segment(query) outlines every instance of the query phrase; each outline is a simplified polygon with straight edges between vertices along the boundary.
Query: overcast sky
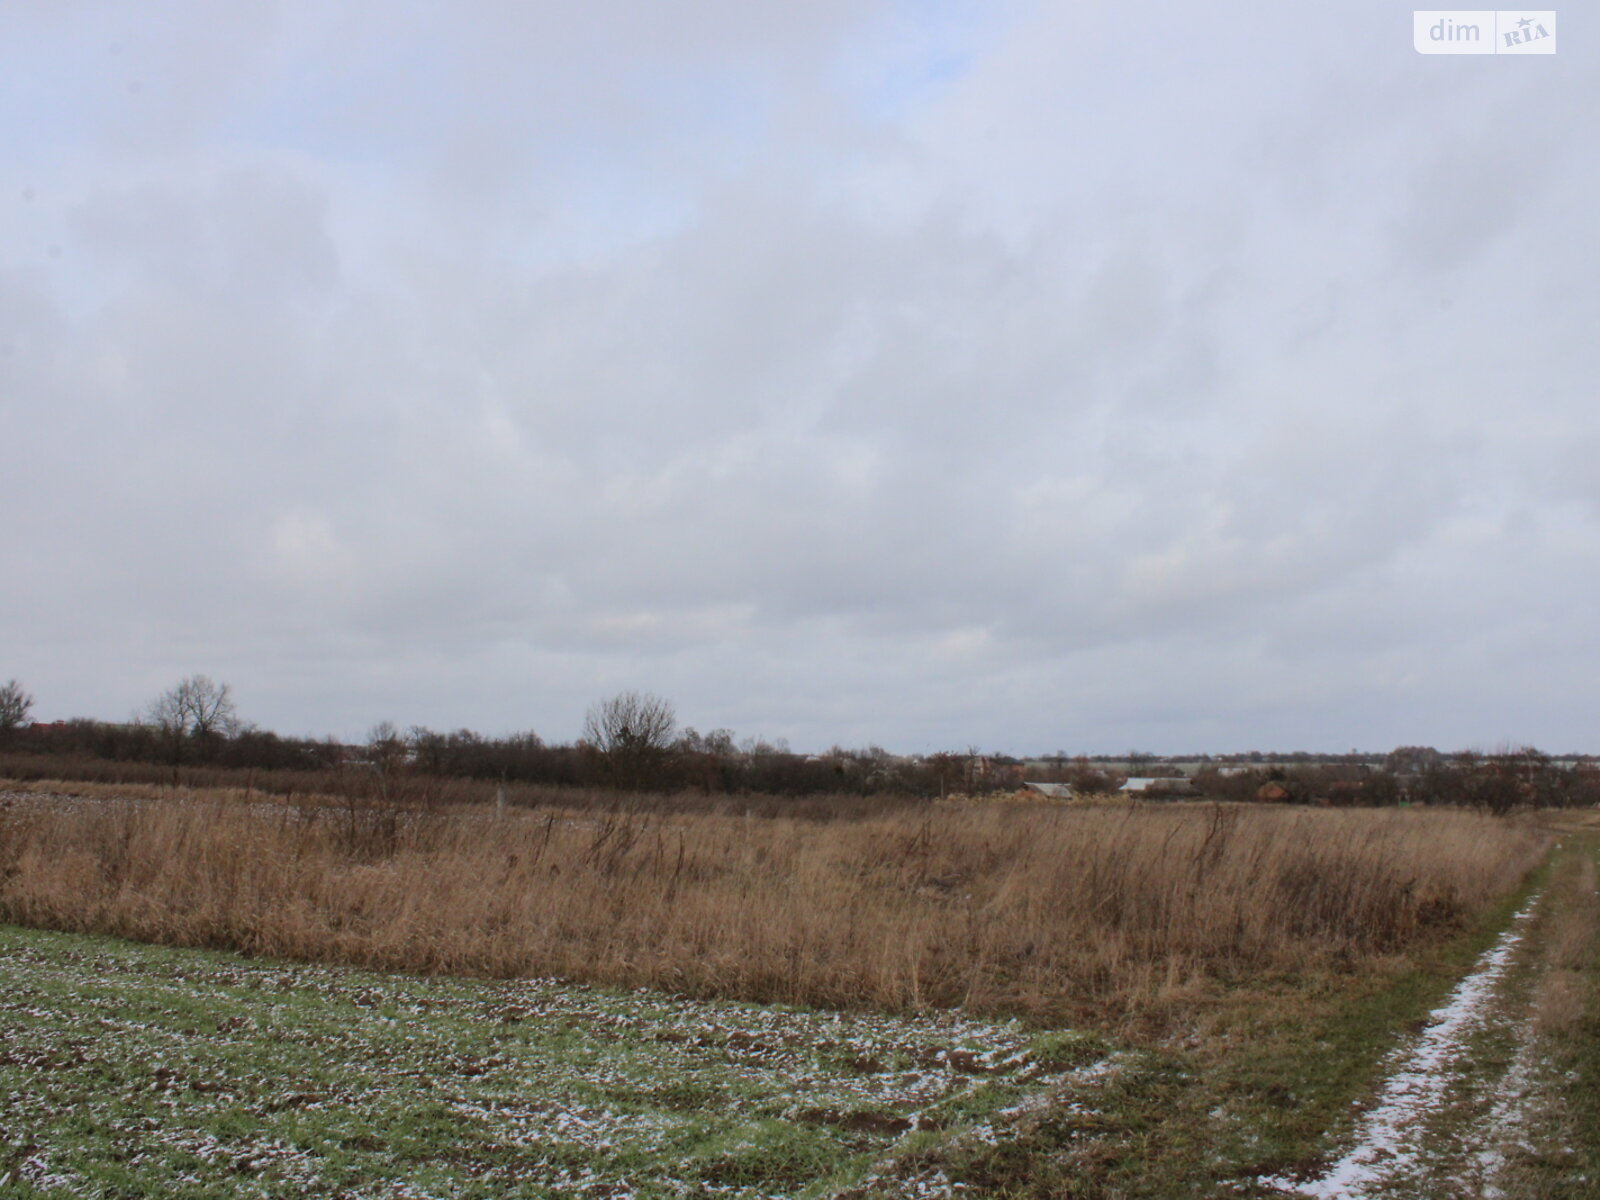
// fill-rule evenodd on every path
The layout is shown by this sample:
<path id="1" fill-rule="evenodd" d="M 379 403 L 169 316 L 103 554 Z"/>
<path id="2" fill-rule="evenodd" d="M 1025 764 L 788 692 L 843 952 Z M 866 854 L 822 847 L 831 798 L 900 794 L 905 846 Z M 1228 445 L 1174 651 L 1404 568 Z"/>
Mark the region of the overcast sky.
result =
<path id="1" fill-rule="evenodd" d="M 1555 57 L 1417 55 L 1408 8 L 1377 2 L 1068 5 L 851 0 L 370 3 L 5 0 L 0 12 L 0 438 L 6 504 L 0 543 L 0 681 L 14 675 L 37 697 L 35 717 L 123 719 L 182 676 L 201 671 L 233 685 L 241 715 L 282 733 L 360 737 L 377 721 L 574 738 L 592 701 L 629 687 L 670 697 L 684 723 L 794 744 L 1085 752 L 1496 746 L 1600 750 L 1600 371 L 1600 171 L 1596 29 L 1568 10 Z"/>

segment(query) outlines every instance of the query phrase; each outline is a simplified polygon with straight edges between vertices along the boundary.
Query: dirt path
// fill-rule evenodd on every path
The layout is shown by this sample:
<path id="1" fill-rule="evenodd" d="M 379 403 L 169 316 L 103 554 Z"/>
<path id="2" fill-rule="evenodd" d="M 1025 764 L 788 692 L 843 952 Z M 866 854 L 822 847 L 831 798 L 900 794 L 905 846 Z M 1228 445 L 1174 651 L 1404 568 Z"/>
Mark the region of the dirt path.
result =
<path id="1" fill-rule="evenodd" d="M 1574 1009 L 1557 984 L 1575 968 L 1592 968 L 1598 928 L 1593 845 L 1560 848 L 1550 885 L 1530 900 L 1430 1019 L 1427 1027 L 1393 1054 L 1375 1102 L 1357 1124 L 1352 1143 L 1321 1176 L 1310 1179 L 1263 1179 L 1258 1182 L 1282 1195 L 1337 1200 L 1445 1200 L 1600 1195 L 1600 1180 L 1586 1180 L 1569 1139 L 1575 1121 L 1592 1120 L 1593 1099 L 1574 1096 L 1559 1058 L 1562 1036 L 1580 1036 L 1585 999 Z"/>

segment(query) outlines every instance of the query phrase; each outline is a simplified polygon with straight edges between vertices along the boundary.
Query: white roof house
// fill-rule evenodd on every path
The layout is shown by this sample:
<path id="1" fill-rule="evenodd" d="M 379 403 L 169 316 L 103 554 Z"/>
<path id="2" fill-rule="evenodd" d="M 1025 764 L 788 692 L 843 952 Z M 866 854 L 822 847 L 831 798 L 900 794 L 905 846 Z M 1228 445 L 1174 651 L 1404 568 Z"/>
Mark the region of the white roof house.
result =
<path id="1" fill-rule="evenodd" d="M 1193 783 L 1185 777 L 1129 777 L 1118 791 L 1125 793 L 1138 793 L 1152 795 L 1191 795 L 1196 793 Z"/>
<path id="2" fill-rule="evenodd" d="M 1073 794 L 1072 785 L 1064 783 L 1051 783 L 1026 781 L 1023 786 L 1051 799 L 1070 799 Z"/>

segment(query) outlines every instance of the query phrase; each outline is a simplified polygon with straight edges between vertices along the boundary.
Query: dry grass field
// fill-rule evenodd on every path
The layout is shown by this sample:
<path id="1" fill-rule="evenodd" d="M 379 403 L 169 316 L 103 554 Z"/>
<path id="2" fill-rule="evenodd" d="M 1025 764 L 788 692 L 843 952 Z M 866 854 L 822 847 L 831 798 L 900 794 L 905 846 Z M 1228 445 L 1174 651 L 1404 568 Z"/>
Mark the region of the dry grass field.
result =
<path id="1" fill-rule="evenodd" d="M 1164 1023 L 1207 995 L 1238 984 L 1301 971 L 1360 971 L 1455 930 L 1520 883 L 1549 849 L 1551 834 L 1535 826 L 1454 811 L 1290 810 L 1181 805 L 1110 808 L 940 804 L 858 820 L 826 822 L 708 814 L 451 806 L 414 809 L 231 793 L 186 792 L 37 783 L 6 785 L 0 815 L 0 922 L 379 969 L 499 977 L 544 976 L 766 1002 L 908 1011 L 943 1005 L 1043 1022 Z"/>

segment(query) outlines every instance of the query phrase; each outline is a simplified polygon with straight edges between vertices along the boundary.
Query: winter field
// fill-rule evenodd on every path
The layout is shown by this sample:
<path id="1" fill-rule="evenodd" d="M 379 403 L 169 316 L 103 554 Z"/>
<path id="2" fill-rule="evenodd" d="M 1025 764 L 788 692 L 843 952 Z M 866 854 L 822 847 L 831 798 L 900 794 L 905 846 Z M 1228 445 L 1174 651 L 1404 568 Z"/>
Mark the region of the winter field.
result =
<path id="1" fill-rule="evenodd" d="M 859 1182 L 897 1145 L 906 1150 L 951 1138 L 994 1139 L 994 1128 L 1065 1085 L 1092 1091 L 1094 1076 L 1114 1067 L 1098 1041 L 939 1014 L 920 1017 L 850 1015 L 701 1001 L 646 992 L 604 992 L 547 981 L 504 983 L 415 979 L 8 928 L 0 931 L 1 1084 L 5 1193 L 50 1195 L 587 1196 L 808 1195 Z M 937 1187 L 935 1172 L 905 1180 L 908 1195 Z"/>
<path id="2" fill-rule="evenodd" d="M 1429 860 L 1411 842 L 1463 847 L 1481 875 L 1488 851 L 1462 831 L 1501 832 L 1510 881 L 1440 917 L 1445 875 L 1414 877 L 1433 907 L 1358 955 L 1359 931 L 1324 912 L 1318 929 L 1347 932 L 1327 959 L 1287 941 L 1309 917 L 1288 911 L 1256 962 L 1205 958 L 1198 928 L 1146 952 L 1189 956 L 1164 993 L 1138 963 L 1139 990 L 1105 984 L 1098 1015 L 1086 993 L 1053 1013 L 996 966 L 961 977 L 981 1003 L 755 1003 L 739 998 L 740 972 L 681 976 L 692 987 L 560 982 L 541 972 L 398 963 L 389 971 L 295 957 L 116 940 L 103 929 L 192 946 L 238 943 L 250 912 L 270 932 L 274 918 L 221 874 L 195 893 L 211 907 L 176 913 L 177 869 L 158 892 L 139 866 L 138 841 L 181 834 L 193 862 L 216 864 L 217 838 L 235 818 L 294 837 L 251 836 L 256 858 L 301 886 L 334 863 L 321 839 L 333 817 L 307 821 L 253 801 L 170 809 L 173 797 L 131 800 L 14 790 L 0 820 L 0 942 L 0 1196 L 665 1197 L 946 1196 L 1593 1197 L 1600 1179 L 1600 1010 L 1595 829 L 1569 813 L 1562 828 L 1462 823 L 1470 814 L 1418 813 L 1355 842 L 1374 888 L 1386 854 L 1412 873 Z M 1164 839 L 1194 907 L 1258 903 L 1229 858 L 1285 845 L 1262 837 L 1282 817 L 1321 832 L 1332 863 L 1350 815 L 1165 812 L 1081 816 L 1123 856 L 1150 829 Z M 449 921 L 382 929 L 371 885 L 385 859 L 365 840 L 347 869 L 360 911 L 308 894 L 294 928 L 345 931 L 345 958 L 396 954 L 409 930 L 419 954 L 440 954 Z M 431 896 L 425 851 L 458 853 L 467 827 L 490 826 L 502 857 L 525 836 L 575 838 L 560 873 L 592 899 L 605 859 L 586 877 L 579 852 L 605 833 L 596 825 L 549 826 L 546 815 L 455 814 L 451 832 L 395 841 L 415 893 Z M 958 858 L 970 837 L 1001 854 L 994 815 L 956 814 L 931 848 L 889 841 L 901 876 L 869 878 L 869 892 L 899 916 L 974 907 L 929 882 L 914 856 Z M 799 905 L 809 897 L 796 878 L 821 869 L 799 830 L 690 825 L 722 854 L 737 846 Z M 659 882 L 647 829 L 609 863 L 618 889 Z M 78 891 L 77 932 L 36 927 L 73 925 L 66 891 L 26 891 L 45 877 L 45 837 Z M 1078 816 L 1011 814 L 1038 840 L 1079 836 Z M 825 827 L 812 833 L 838 859 L 857 836 L 881 843 L 887 830 Z M 1019 906 L 1015 864 L 1005 891 L 972 876 L 967 889 Z M 691 925 L 708 960 L 727 955 L 712 926 Z M 21 898 L 49 895 L 53 921 L 20 911 Z M 1327 900 L 1302 877 L 1288 895 Z M 263 865 L 243 881 L 264 890 L 272 871 Z M 1128 891 L 1122 921 L 1132 921 L 1142 892 Z M 520 942 L 515 952 L 532 955 L 559 942 Z M 614 942 L 596 960 L 615 972 Z M 758 894 L 750 909 L 777 920 Z M 754 936 L 734 921 L 726 938 Z"/>

